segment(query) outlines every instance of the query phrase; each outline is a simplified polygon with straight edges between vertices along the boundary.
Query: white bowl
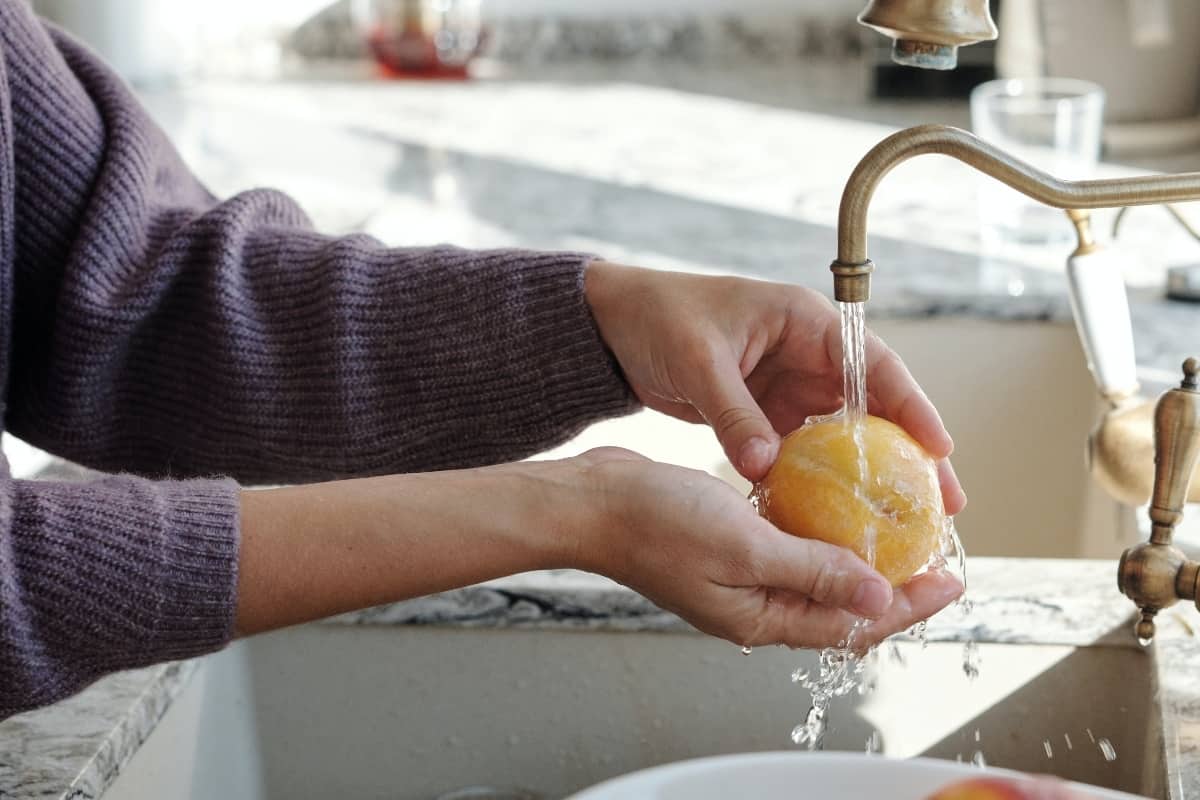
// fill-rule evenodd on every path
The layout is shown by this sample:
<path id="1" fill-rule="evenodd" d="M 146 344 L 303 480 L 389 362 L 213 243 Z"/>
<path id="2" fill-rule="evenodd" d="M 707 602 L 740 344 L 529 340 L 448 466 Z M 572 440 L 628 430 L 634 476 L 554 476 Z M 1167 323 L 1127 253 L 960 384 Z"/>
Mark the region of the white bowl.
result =
<path id="1" fill-rule="evenodd" d="M 780 752 L 720 756 L 685 761 L 644 770 L 601 783 L 567 799 L 573 800 L 727 800 L 744 796 L 758 800 L 871 800 L 922 800 L 953 781 L 981 775 L 1021 778 L 1021 773 L 925 758 L 897 759 L 853 753 L 812 753 Z M 1069 784 L 1082 798 L 1098 800 L 1137 800 L 1133 795 L 1077 784 Z"/>

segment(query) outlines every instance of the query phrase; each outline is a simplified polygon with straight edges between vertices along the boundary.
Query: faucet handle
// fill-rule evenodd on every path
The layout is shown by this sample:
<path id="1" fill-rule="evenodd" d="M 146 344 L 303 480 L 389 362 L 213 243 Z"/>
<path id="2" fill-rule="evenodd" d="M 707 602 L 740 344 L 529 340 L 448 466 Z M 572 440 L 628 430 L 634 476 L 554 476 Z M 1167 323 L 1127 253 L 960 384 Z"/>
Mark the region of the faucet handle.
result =
<path id="1" fill-rule="evenodd" d="M 1154 417 L 1155 439 L 1155 476 L 1149 511 L 1152 527 L 1150 541 L 1124 551 L 1118 567 L 1118 588 L 1139 607 L 1141 615 L 1135 629 L 1139 642 L 1148 643 L 1155 633 L 1154 617 L 1161 609 L 1171 606 L 1180 598 L 1192 599 L 1200 609 L 1200 563 L 1188 560 L 1172 542 L 1174 529 L 1183 516 L 1183 507 L 1200 450 L 1200 361 L 1191 357 L 1183 363 L 1184 377 L 1179 387 L 1168 390 L 1157 402 Z"/>
<path id="2" fill-rule="evenodd" d="M 1078 242 L 1076 249 L 1068 258 L 1067 269 L 1070 303 L 1075 323 L 1087 362 L 1101 394 L 1114 407 L 1137 393 L 1139 386 L 1137 375 L 1131 319 L 1122 267 L 1117 250 L 1097 244 L 1092 233 L 1089 213 L 1085 210 L 1069 209 L 1066 213 L 1075 226 Z"/>
<path id="3" fill-rule="evenodd" d="M 1153 526 L 1151 541 L 1170 543 L 1174 527 L 1182 518 L 1187 493 L 1200 450 L 1200 391 L 1197 374 L 1200 370 L 1200 360 L 1189 358 L 1183 362 L 1184 377 L 1179 387 L 1167 391 L 1156 404 L 1154 417 L 1155 437 L 1155 475 L 1149 513 Z"/>

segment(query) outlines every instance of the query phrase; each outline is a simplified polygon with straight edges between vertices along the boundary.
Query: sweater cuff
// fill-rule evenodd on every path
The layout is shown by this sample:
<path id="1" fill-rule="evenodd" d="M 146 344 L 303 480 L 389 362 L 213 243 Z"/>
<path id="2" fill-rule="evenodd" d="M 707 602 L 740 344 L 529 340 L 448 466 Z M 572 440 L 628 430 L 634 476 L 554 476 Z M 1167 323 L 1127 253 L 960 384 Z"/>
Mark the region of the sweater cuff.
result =
<path id="1" fill-rule="evenodd" d="M 78 691 L 108 672 L 204 654 L 220 648 L 232 639 L 237 596 L 240 509 L 236 483 L 222 480 L 150 481 L 125 475 L 80 484 L 34 481 L 12 481 L 11 528 L 0 542 L 0 571 L 9 573 L 0 590 L 0 672 L 7 680 L 0 684 L 0 716 L 54 702 Z"/>
<path id="2" fill-rule="evenodd" d="M 156 629 L 146 645 L 148 650 L 158 650 L 152 661 L 189 657 L 211 652 L 225 646 L 233 638 L 237 596 L 238 562 L 240 542 L 240 503 L 237 484 L 230 480 L 162 482 L 157 487 L 161 511 L 161 530 L 166 536 L 153 542 L 159 553 L 156 599 L 159 610 Z"/>
<path id="3" fill-rule="evenodd" d="M 524 277 L 530 289 L 527 308 L 527 347 L 540 352 L 540 358 L 529 360 L 540 365 L 540 386 L 534 390 L 542 405 L 543 413 L 562 432 L 557 438 L 565 442 L 593 422 L 634 412 L 642 407 L 626 380 L 618 361 L 604 343 L 586 297 L 585 270 L 596 256 L 566 252 L 541 254 L 526 259 L 523 266 L 528 271 Z"/>

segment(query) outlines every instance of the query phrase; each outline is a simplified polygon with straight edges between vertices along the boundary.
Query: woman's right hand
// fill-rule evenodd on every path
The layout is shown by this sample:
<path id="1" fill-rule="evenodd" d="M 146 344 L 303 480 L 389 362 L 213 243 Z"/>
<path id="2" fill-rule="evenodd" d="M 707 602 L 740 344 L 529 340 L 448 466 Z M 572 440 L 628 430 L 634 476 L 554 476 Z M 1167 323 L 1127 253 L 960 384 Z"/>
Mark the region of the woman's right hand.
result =
<path id="1" fill-rule="evenodd" d="M 785 534 L 758 515 L 750 503 L 731 486 L 703 472 L 654 462 L 622 448 L 599 448 L 570 460 L 583 481 L 570 566 L 601 573 L 626 585 L 705 632 L 741 645 L 783 644 L 792 647 L 826 647 L 843 641 L 858 616 L 873 620 L 854 644 L 870 645 L 933 615 L 961 595 L 962 585 L 951 575 L 931 569 L 893 592 L 886 580 L 848 549 Z"/>

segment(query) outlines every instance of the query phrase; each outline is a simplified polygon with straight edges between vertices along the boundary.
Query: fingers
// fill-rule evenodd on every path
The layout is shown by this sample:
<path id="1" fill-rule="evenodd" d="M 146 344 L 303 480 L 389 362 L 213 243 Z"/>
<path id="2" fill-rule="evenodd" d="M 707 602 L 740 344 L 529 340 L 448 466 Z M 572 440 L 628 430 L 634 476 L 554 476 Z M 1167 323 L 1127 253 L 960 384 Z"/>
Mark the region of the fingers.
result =
<path id="1" fill-rule="evenodd" d="M 778 455 L 779 437 L 750 392 L 735 362 L 731 359 L 715 358 L 702 365 L 692 400 L 694 406 L 713 429 L 730 461 L 742 476 L 751 481 L 762 480 Z"/>
<path id="2" fill-rule="evenodd" d="M 873 395 L 878 398 L 887 417 L 904 428 L 935 458 L 946 459 L 953 450 L 953 442 L 935 408 L 897 354 L 872 333 L 867 340 L 867 381 Z"/>
<path id="3" fill-rule="evenodd" d="M 946 514 L 953 516 L 961 512 L 967 503 L 967 498 L 949 459 L 943 459 L 938 462 L 938 476 Z"/>
<path id="4" fill-rule="evenodd" d="M 963 585 L 957 578 L 940 570 L 931 570 L 915 577 L 895 591 L 893 604 L 886 614 L 868 625 L 861 640 L 864 646 L 873 645 L 936 614 L 962 595 Z"/>
<path id="5" fill-rule="evenodd" d="M 761 573 L 759 578 L 762 585 L 798 594 L 826 607 L 849 610 L 860 616 L 875 618 L 885 614 L 893 604 L 893 589 L 884 578 L 850 550 L 820 541 L 790 536 L 771 529 L 771 536 L 762 536 L 759 562 Z"/>
<path id="6" fill-rule="evenodd" d="M 747 643 L 754 645 L 781 643 L 795 648 L 816 648 L 833 646 L 845 640 L 859 616 L 844 609 L 816 603 L 801 594 L 788 591 L 774 594 L 756 640 Z M 913 578 L 904 586 L 894 591 L 892 603 L 884 615 L 858 631 L 854 639 L 854 648 L 863 650 L 934 615 L 960 596 L 963 590 L 962 584 L 954 577 L 939 571 L 932 571 Z"/>

